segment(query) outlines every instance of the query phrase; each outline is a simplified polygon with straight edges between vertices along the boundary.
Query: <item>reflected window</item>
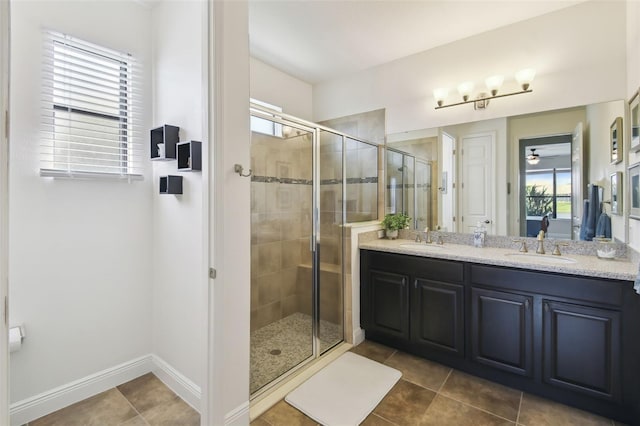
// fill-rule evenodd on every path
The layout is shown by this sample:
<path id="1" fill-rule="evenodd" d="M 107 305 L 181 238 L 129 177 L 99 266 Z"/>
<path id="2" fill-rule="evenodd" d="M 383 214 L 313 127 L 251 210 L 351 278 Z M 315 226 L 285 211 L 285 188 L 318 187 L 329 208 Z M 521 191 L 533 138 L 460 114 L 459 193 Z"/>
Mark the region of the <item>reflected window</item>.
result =
<path id="1" fill-rule="evenodd" d="M 251 131 L 277 137 L 283 137 L 283 133 L 282 124 L 263 118 L 251 115 Z M 249 98 L 251 103 L 260 106 L 279 112 L 282 112 L 282 107 L 274 105 L 253 98 Z M 275 114 L 273 117 L 278 118 Z"/>
<path id="2" fill-rule="evenodd" d="M 526 214 L 528 219 L 535 218 L 540 218 L 544 216 L 555 219 L 571 219 L 571 169 L 552 169 L 550 170 L 526 170 L 525 200 Z"/>

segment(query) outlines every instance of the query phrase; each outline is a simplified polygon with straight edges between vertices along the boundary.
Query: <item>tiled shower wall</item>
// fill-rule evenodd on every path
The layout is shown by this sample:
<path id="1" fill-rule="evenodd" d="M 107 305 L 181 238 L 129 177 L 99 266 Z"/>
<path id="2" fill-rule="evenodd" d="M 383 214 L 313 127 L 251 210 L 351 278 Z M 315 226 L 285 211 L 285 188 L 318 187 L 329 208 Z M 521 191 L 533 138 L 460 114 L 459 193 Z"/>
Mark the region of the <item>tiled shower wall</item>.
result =
<path id="1" fill-rule="evenodd" d="M 252 238 L 251 273 L 251 326 L 252 331 L 296 312 L 311 314 L 311 291 L 312 287 L 310 241 L 312 221 L 312 173 L 310 136 L 285 139 L 253 133 L 251 150 L 253 174 L 251 188 Z M 342 185 L 342 137 L 324 131 L 321 136 L 320 157 L 320 317 L 335 324 L 342 324 L 344 313 L 342 275 L 343 244 L 342 209 L 343 202 Z M 347 177 L 347 221 L 363 221 L 376 219 L 378 214 L 378 147 L 351 140 L 347 140 Z"/>
<path id="2" fill-rule="evenodd" d="M 312 154 L 311 135 L 304 135 L 288 139 L 253 133 L 252 137 L 251 156 L 252 181 L 251 188 L 251 325 L 252 331 L 297 312 L 310 311 L 311 298 L 304 300 L 302 284 L 311 282 L 311 255 L 309 249 L 309 240 L 312 230 Z M 303 308 L 301 304 L 309 306 Z"/>

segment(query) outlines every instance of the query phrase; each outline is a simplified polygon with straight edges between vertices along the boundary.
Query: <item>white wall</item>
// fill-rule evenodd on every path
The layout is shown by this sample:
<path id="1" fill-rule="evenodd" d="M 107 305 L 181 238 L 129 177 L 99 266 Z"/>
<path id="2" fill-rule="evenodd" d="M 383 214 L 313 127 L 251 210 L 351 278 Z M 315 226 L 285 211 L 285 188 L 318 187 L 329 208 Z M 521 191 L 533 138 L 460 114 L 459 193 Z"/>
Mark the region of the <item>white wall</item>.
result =
<path id="1" fill-rule="evenodd" d="M 255 99 L 275 105 L 283 108 L 283 112 L 307 120 L 312 120 L 312 86 L 305 82 L 289 75 L 255 58 L 250 58 L 250 96 Z"/>
<path id="2" fill-rule="evenodd" d="M 210 284 L 209 335 L 209 379 L 212 387 L 207 389 L 207 407 L 208 417 L 204 424 L 230 424 L 245 425 L 249 423 L 249 352 L 250 308 L 250 273 L 247 256 L 250 252 L 250 179 L 239 177 L 233 170 L 234 163 L 250 164 L 250 135 L 247 102 L 249 91 L 248 3 L 239 0 L 231 2 L 211 2 L 210 14 L 210 77 L 212 82 L 209 93 L 212 107 L 210 128 L 212 144 L 209 159 L 212 172 L 210 176 L 210 265 L 217 269 L 217 278 Z"/>
<path id="3" fill-rule="evenodd" d="M 616 117 L 625 117 L 625 100 L 617 101 L 586 106 L 587 130 L 589 141 L 589 178 L 588 183 L 594 183 L 604 188 L 604 200 L 611 200 L 611 192 L 610 175 L 616 171 L 624 172 L 625 168 L 624 161 L 612 166 L 611 161 L 610 138 L 610 127 Z M 611 215 L 611 204 L 606 204 L 604 209 L 611 216 L 612 226 L 612 236 L 621 241 L 626 241 L 625 217 L 621 215 Z M 628 175 L 623 172 L 623 180 Z M 623 181 L 623 191 L 626 185 Z"/>
<path id="4" fill-rule="evenodd" d="M 623 98 L 627 96 L 625 72 L 625 7 L 636 8 L 621 2 L 585 2 L 572 7 L 488 32 L 341 78 L 316 85 L 313 92 L 314 120 L 323 120 L 386 107 L 388 133 L 392 133 L 575 106 Z M 516 88 L 513 80 L 507 81 L 518 69 L 535 67 L 537 75 L 532 85 L 533 93 L 495 100 L 484 110 L 475 111 L 471 105 L 437 110 L 431 93 L 437 86 L 455 88 L 461 81 L 474 80 L 477 87 L 484 87 L 484 78 L 497 73 L 506 74 L 504 91 Z M 629 55 L 637 55 L 637 49 L 629 51 Z M 453 102 L 457 96 L 450 95 L 449 102 Z"/>
<path id="5" fill-rule="evenodd" d="M 203 229 L 203 186 L 207 172 L 177 172 L 175 161 L 153 162 L 153 238 L 152 242 L 153 264 L 152 334 L 153 338 L 153 352 L 198 386 L 202 386 L 205 377 L 206 357 L 205 335 L 206 317 L 206 271 L 203 254 L 204 242 L 207 237 Z M 206 87 L 203 72 L 203 48 L 204 36 L 203 21 L 206 10 L 200 1 L 183 2 L 167 1 L 160 2 L 152 8 L 153 29 L 153 127 L 168 124 L 180 126 L 180 141 L 196 140 L 207 144 L 204 123 Z M 159 194 L 159 177 L 167 174 L 183 176 L 183 195 Z"/>
<path id="6" fill-rule="evenodd" d="M 39 177 L 41 28 L 50 28 L 115 49 L 133 53 L 148 65 L 150 61 L 150 17 L 147 9 L 133 2 L 94 1 L 90 2 L 13 1 L 12 5 L 10 163 L 10 276 L 11 324 L 25 323 L 28 335 L 21 350 L 11 355 L 11 402 L 17 401 L 149 353 L 151 348 L 149 296 L 151 292 L 151 182 L 148 171 L 143 181 L 68 180 Z M 143 74 L 144 103 L 142 129 L 148 128 L 150 120 L 150 72 L 146 67 Z"/>
<path id="7" fill-rule="evenodd" d="M 633 94 L 640 88 L 640 54 L 640 28 L 640 2 L 628 0 L 626 3 L 626 25 L 627 33 L 626 46 L 627 56 L 626 79 L 626 89 L 625 98 L 629 100 Z M 627 218 L 629 238 L 629 243 L 635 250 L 640 251 L 640 221 Z M 628 156 L 627 165 L 632 165 L 640 161 L 640 153 L 630 153 Z M 628 114 L 625 118 L 625 128 L 626 132 L 625 137 L 625 146 L 629 146 L 629 122 Z M 624 189 L 626 195 L 625 200 L 625 212 L 629 212 L 629 194 L 628 189 Z M 623 181 L 627 183 L 627 177 L 625 173 Z"/>

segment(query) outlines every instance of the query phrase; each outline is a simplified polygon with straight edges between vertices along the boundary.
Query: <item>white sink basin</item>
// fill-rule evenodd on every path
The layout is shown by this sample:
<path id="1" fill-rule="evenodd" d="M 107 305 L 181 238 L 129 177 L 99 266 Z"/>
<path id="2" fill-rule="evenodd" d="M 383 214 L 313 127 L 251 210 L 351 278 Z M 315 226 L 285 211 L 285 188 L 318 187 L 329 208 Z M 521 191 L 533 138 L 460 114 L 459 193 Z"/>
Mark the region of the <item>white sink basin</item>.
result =
<path id="1" fill-rule="evenodd" d="M 435 243 L 430 244 L 414 242 L 415 243 L 408 243 L 400 244 L 400 247 L 403 248 L 415 250 L 421 250 L 425 251 L 436 250 L 441 250 L 446 248 L 442 245 L 439 245 Z"/>
<path id="2" fill-rule="evenodd" d="M 566 257 L 562 257 L 558 256 L 548 255 L 520 253 L 506 253 L 505 256 L 515 260 L 528 262 L 531 263 L 559 264 L 569 264 L 576 263 L 576 260 Z"/>

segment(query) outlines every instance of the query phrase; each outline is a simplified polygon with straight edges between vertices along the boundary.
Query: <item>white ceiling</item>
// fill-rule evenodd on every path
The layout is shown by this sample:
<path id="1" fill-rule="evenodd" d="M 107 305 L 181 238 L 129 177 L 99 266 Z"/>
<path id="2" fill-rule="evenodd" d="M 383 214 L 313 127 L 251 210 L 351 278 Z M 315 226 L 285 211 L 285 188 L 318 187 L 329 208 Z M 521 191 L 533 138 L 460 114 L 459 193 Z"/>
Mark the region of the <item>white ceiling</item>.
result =
<path id="1" fill-rule="evenodd" d="M 573 1 L 555 0 L 510 0 L 494 1 L 472 0 L 425 0 L 419 1 L 387 0 L 249 0 L 249 26 L 251 55 L 258 59 L 299 79 L 313 84 L 362 70 L 440 46 L 484 32 L 577 4 L 584 0 Z"/>

